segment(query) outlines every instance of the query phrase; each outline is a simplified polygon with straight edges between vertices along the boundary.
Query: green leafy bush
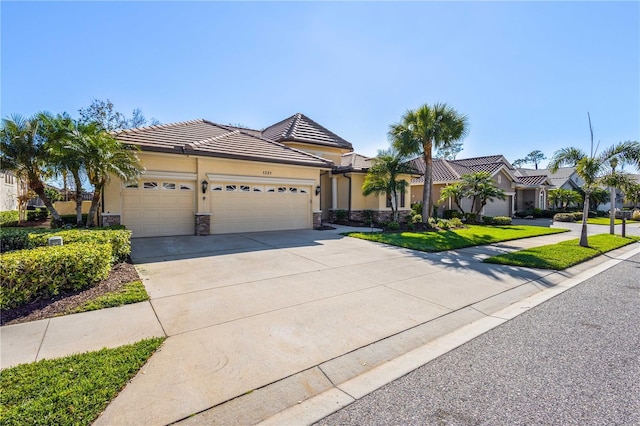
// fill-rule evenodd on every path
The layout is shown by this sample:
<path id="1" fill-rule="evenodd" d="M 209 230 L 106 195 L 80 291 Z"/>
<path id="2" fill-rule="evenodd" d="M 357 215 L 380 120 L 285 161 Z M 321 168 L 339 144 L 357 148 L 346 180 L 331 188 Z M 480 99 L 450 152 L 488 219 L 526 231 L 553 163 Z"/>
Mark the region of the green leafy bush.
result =
<path id="1" fill-rule="evenodd" d="M 29 243 L 29 239 L 28 237 L 32 229 L 13 228 L 0 228 L 0 246 L 2 252 L 20 250 L 28 248 Z"/>
<path id="2" fill-rule="evenodd" d="M 632 214 L 632 220 L 639 221 L 640 221 L 640 210 L 634 210 Z"/>
<path id="3" fill-rule="evenodd" d="M 494 217 L 492 216 L 483 216 L 482 219 L 484 224 L 486 225 L 490 225 L 494 224 Z"/>
<path id="4" fill-rule="evenodd" d="M 17 210 L 13 210 L 11 211 L 4 211 L 0 212 L 0 227 L 8 227 L 15 226 L 18 222 L 19 215 Z"/>
<path id="5" fill-rule="evenodd" d="M 464 217 L 467 223 L 475 223 L 477 220 L 477 214 L 475 213 L 466 213 L 465 212 Z"/>
<path id="6" fill-rule="evenodd" d="M 411 208 L 414 215 L 419 214 L 421 215 L 423 206 L 422 202 L 416 202 L 411 205 Z"/>
<path id="7" fill-rule="evenodd" d="M 363 223 L 367 225 L 370 225 L 374 220 L 374 214 L 373 210 L 363 210 Z"/>
<path id="8" fill-rule="evenodd" d="M 443 218 L 447 219 L 456 218 L 461 218 L 462 216 L 463 215 L 459 212 L 461 211 L 450 209 L 452 210 L 444 210 L 443 214 Z"/>
<path id="9" fill-rule="evenodd" d="M 501 225 L 499 226 L 507 225 L 511 225 L 512 221 L 512 218 L 505 216 L 497 216 L 499 217 L 494 217 L 493 220 L 494 225 Z"/>
<path id="10" fill-rule="evenodd" d="M 460 228 L 464 227 L 464 224 L 460 218 L 453 218 L 449 219 L 449 221 L 451 228 Z"/>
<path id="11" fill-rule="evenodd" d="M 572 214 L 574 218 L 574 221 L 582 221 L 583 217 L 583 213 L 581 212 L 576 212 L 572 213 Z"/>
<path id="12" fill-rule="evenodd" d="M 413 215 L 411 214 L 407 214 L 406 216 L 405 214 L 404 221 L 406 223 L 411 223 L 413 219 Z"/>
<path id="13" fill-rule="evenodd" d="M 28 235 L 29 241 L 28 247 L 32 247 L 47 246 L 49 237 L 56 235 L 62 237 L 64 244 L 80 242 L 109 243 L 113 250 L 112 255 L 114 263 L 123 260 L 130 254 L 131 250 L 130 237 L 131 239 L 131 231 L 125 230 L 114 230 L 108 229 L 97 228 L 93 229 L 76 229 L 31 233 Z"/>
<path id="14" fill-rule="evenodd" d="M 554 215 L 553 220 L 559 222 L 575 222 L 575 218 L 573 214 L 571 213 L 558 213 Z"/>
<path id="15" fill-rule="evenodd" d="M 400 224 L 397 222 L 393 221 L 388 223 L 387 228 L 389 230 L 396 230 L 400 229 Z"/>
<path id="16" fill-rule="evenodd" d="M 81 243 L 60 246 L 44 247 L 7 253 L 0 255 L 2 266 L 0 273 L 0 309 L 7 309 L 13 308 L 29 302 L 37 298 L 49 298 L 63 291 L 79 290 L 90 286 L 106 278 L 111 268 L 110 260 L 112 248 L 110 244 Z"/>
<path id="17" fill-rule="evenodd" d="M 421 223 L 423 220 L 423 218 L 421 214 L 414 214 L 412 217 L 412 223 Z"/>
<path id="18" fill-rule="evenodd" d="M 346 220 L 347 216 L 347 211 L 345 210 L 336 210 L 335 212 L 336 218 L 338 221 L 342 221 Z"/>
<path id="19" fill-rule="evenodd" d="M 30 221 L 43 220 L 47 219 L 49 213 L 47 209 L 47 208 L 36 208 L 35 210 L 31 210 L 27 211 L 27 220 Z"/>

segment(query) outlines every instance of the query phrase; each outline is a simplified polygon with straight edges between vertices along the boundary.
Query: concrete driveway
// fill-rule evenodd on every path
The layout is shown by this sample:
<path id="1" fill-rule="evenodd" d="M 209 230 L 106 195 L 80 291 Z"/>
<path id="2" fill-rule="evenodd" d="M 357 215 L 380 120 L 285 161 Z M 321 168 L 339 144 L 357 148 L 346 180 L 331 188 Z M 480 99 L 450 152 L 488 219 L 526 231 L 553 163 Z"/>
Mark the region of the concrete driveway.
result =
<path id="1" fill-rule="evenodd" d="M 519 247 L 517 243 L 433 254 L 420 253 L 341 236 L 337 231 L 307 230 L 198 237 L 193 236 L 134 239 L 132 256 L 151 298 L 151 304 L 167 336 L 166 343 L 99 418 L 96 424 L 166 424 L 179 421 L 208 424 L 224 420 L 234 423 L 254 423 L 415 348 L 566 278 L 553 272 L 484 264 L 479 261 L 489 254 Z M 568 233 L 545 237 L 538 245 L 575 237 Z M 521 241 L 527 246 L 536 245 L 536 238 Z"/>

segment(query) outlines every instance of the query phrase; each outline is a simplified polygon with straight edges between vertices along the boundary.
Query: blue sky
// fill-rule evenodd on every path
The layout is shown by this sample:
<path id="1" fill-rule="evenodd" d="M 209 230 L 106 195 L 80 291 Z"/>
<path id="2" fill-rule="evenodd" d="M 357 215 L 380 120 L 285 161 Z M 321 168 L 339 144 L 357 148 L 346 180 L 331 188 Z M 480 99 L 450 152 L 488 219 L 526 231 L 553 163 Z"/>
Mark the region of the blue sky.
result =
<path id="1" fill-rule="evenodd" d="M 404 112 L 426 103 L 446 102 L 469 117 L 470 131 L 459 158 L 502 153 L 512 161 L 538 149 L 549 157 L 559 148 L 570 146 L 589 147 L 588 110 L 591 115 L 596 140 L 605 147 L 622 140 L 640 140 L 640 2 L 301 2 L 1 2 L 1 115 L 29 115 L 41 110 L 77 114 L 77 110 L 90 104 L 93 98 L 110 99 L 120 111 L 129 113 L 137 107 L 164 123 L 200 118 L 261 129 L 300 111 L 351 142 L 357 151 L 369 156 L 387 145 L 388 125 L 398 121 Z"/>

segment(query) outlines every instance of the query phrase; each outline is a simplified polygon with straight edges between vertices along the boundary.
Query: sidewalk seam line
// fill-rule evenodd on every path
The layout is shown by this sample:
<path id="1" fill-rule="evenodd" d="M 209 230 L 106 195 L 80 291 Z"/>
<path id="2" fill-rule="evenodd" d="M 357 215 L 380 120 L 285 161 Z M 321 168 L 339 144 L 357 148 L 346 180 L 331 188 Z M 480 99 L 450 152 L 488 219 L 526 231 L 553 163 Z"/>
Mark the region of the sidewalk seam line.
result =
<path id="1" fill-rule="evenodd" d="M 38 347 L 38 348 L 34 362 L 37 361 L 45 338 L 51 321 L 51 318 L 48 318 L 44 333 L 43 332 L 42 338 Z"/>

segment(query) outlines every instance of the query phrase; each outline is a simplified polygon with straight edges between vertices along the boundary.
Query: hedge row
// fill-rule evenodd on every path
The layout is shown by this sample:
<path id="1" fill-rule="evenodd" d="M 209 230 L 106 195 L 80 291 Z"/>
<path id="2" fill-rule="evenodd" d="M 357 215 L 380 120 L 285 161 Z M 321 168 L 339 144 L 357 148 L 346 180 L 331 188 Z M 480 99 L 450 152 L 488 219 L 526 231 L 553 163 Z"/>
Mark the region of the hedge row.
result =
<path id="1" fill-rule="evenodd" d="M 8 251 L 28 249 L 38 247 L 47 246 L 49 238 L 53 236 L 61 236 L 64 244 L 75 243 L 95 243 L 104 244 L 108 243 L 112 248 L 112 252 L 109 260 L 115 262 L 124 260 L 131 253 L 131 247 L 130 243 L 131 233 L 129 230 L 100 228 L 87 230 L 83 229 L 58 230 L 36 229 L 24 229 L 15 228 L 11 229 L 0 229 L 0 243 L 3 252 Z"/>
<path id="2" fill-rule="evenodd" d="M 482 217 L 484 224 L 489 225 L 496 225 L 500 226 L 507 225 L 511 225 L 513 220 L 509 217 L 505 216 L 498 216 L 494 217 L 490 216 L 484 216 Z"/>
<path id="3" fill-rule="evenodd" d="M 553 220 L 555 221 L 562 222 L 571 222 L 582 221 L 583 217 L 583 213 L 581 212 L 574 212 L 572 213 L 558 213 L 553 216 Z"/>
<path id="4" fill-rule="evenodd" d="M 111 258 L 112 248 L 110 244 L 84 243 L 73 243 L 61 246 L 39 247 L 33 249 L 16 251 L 0 255 L 2 266 L 0 270 L 0 309 L 10 309 L 40 298 L 49 298 L 56 295 L 61 291 L 79 290 L 90 286 L 106 278 L 111 268 Z"/>

